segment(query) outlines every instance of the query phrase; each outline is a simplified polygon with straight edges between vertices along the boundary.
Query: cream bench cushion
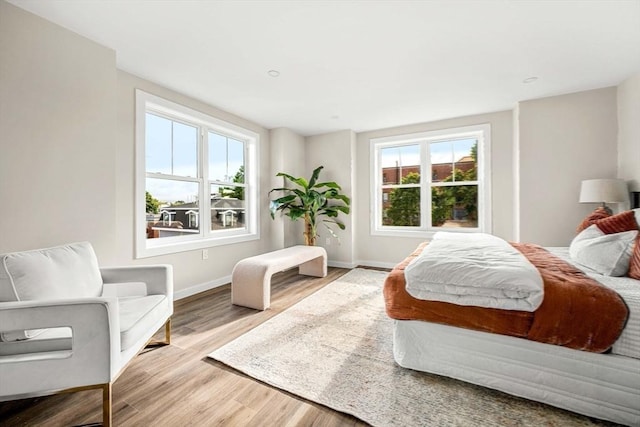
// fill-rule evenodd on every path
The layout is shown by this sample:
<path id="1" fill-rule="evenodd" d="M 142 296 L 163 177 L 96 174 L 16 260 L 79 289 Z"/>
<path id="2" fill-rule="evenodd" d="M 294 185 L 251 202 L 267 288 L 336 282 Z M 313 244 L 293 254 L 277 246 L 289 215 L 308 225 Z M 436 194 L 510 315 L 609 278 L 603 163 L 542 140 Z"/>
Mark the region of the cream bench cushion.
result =
<path id="1" fill-rule="evenodd" d="M 235 265 L 232 274 L 232 304 L 263 310 L 270 307 L 270 292 L 271 278 L 273 274 L 294 267 L 299 266 L 299 274 L 325 278 L 327 274 L 327 257 L 326 250 L 321 247 L 299 245 L 243 259 Z"/>

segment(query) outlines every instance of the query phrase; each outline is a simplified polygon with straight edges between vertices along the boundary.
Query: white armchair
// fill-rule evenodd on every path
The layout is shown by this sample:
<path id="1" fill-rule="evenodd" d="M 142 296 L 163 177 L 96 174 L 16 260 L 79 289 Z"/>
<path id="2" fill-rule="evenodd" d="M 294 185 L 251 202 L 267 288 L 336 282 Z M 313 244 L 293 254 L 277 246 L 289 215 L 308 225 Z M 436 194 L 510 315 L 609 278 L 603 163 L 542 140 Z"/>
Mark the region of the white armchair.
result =
<path id="1" fill-rule="evenodd" d="M 171 265 L 99 268 L 95 254 L 90 244 L 85 242 L 38 250 L 0 255 L 0 401 L 92 389 L 103 389 L 103 426 L 111 426 L 111 386 L 132 358 L 149 343 L 154 334 L 165 325 L 165 344 L 170 344 L 170 319 L 173 312 L 173 278 Z"/>

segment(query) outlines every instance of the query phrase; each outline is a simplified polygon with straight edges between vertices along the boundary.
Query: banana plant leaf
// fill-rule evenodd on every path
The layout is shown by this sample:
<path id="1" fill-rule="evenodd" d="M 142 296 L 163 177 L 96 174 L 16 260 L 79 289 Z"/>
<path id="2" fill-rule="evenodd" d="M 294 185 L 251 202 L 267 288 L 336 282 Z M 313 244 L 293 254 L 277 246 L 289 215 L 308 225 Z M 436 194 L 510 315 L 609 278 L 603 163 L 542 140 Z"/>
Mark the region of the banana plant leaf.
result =
<path id="1" fill-rule="evenodd" d="M 304 219 L 305 223 L 305 239 L 309 245 L 313 243 L 318 235 L 316 226 L 318 218 L 323 216 L 328 218 L 321 221 L 333 237 L 337 237 L 330 224 L 336 226 L 343 231 L 346 227 L 343 222 L 338 219 L 339 214 L 349 215 L 350 211 L 350 205 L 351 201 L 349 197 L 340 193 L 342 189 L 340 185 L 332 181 L 317 181 L 324 166 L 320 166 L 313 170 L 309 180 L 302 177 L 296 177 L 287 173 L 281 172 L 275 176 L 284 178 L 286 186 L 274 188 L 269 191 L 270 196 L 274 191 L 281 194 L 277 197 L 270 200 L 269 208 L 272 219 L 275 219 L 275 214 L 279 212 L 293 220 Z"/>

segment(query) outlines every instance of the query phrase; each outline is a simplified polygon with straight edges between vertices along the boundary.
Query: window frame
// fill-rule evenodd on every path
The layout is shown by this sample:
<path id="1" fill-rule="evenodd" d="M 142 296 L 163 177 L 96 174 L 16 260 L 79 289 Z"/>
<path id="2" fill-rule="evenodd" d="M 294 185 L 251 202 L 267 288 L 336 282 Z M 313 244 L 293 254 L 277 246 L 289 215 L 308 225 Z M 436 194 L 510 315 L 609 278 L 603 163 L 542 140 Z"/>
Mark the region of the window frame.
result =
<path id="1" fill-rule="evenodd" d="M 135 169 L 135 238 L 136 258 L 143 258 L 256 240 L 260 239 L 259 220 L 260 216 L 258 168 L 259 162 L 259 134 L 247 129 L 140 90 L 136 88 L 135 97 L 135 152 L 136 156 Z M 210 199 L 211 184 L 218 185 L 216 181 L 209 179 L 209 140 L 208 135 L 209 131 L 244 143 L 244 177 L 245 227 L 222 230 L 211 230 Z M 166 179 L 198 183 L 199 231 L 180 236 L 146 239 L 146 202 L 145 195 L 147 178 Z M 197 177 L 193 178 L 167 174 L 147 172 L 145 156 L 146 150 L 146 113 L 151 113 L 164 118 L 197 127 Z"/>
<path id="2" fill-rule="evenodd" d="M 432 238 L 437 231 L 445 231 L 465 233 L 474 232 L 492 233 L 491 178 L 491 128 L 490 124 L 475 125 L 375 138 L 370 139 L 370 174 L 371 178 L 370 195 L 370 235 L 377 236 L 409 237 L 416 238 Z M 431 222 L 431 187 L 458 185 L 474 185 L 478 183 L 478 227 L 470 228 L 432 227 Z M 432 143 L 456 140 L 475 137 L 478 141 L 477 176 L 477 181 L 465 181 L 458 183 L 433 182 L 430 158 L 430 147 Z M 421 223 L 420 227 L 410 226 L 390 226 L 382 224 L 383 188 L 404 187 L 420 187 L 420 207 Z M 391 186 L 383 181 L 383 171 L 381 159 L 382 148 L 407 146 L 408 145 L 420 145 L 420 184 L 399 184 Z"/>

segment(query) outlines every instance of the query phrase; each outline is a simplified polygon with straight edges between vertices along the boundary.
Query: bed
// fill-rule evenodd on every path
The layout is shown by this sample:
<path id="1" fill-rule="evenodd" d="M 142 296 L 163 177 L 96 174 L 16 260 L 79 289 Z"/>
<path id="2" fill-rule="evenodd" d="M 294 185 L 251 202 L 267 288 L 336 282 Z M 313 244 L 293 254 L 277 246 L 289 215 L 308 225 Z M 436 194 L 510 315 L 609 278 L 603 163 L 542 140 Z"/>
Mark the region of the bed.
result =
<path id="1" fill-rule="evenodd" d="M 415 252 L 395 267 L 385 282 L 385 298 L 388 313 L 394 320 L 394 359 L 401 367 L 442 375 L 498 390 L 593 417 L 632 426 L 640 426 L 640 280 L 627 277 L 613 277 L 600 274 L 576 263 L 570 256 L 569 248 L 546 248 L 551 254 L 584 271 L 586 275 L 612 290 L 622 299 L 628 310 L 620 330 L 615 333 L 613 344 L 584 351 L 563 344 L 558 345 L 535 341 L 519 335 L 518 331 L 527 321 L 529 312 L 512 318 L 502 319 L 489 319 L 490 329 L 473 325 L 453 326 L 444 318 L 421 320 L 413 314 L 402 317 L 392 308 L 391 288 L 398 290 L 398 277 L 404 277 L 404 270 L 424 249 L 427 244 L 422 244 Z M 436 303 L 436 315 L 442 316 L 441 307 L 460 308 L 448 303 Z M 515 330 L 496 333 L 491 329 L 507 327 Z M 592 317 L 598 319 L 601 311 L 595 306 Z M 423 302 L 416 300 L 414 305 L 419 306 Z"/>

